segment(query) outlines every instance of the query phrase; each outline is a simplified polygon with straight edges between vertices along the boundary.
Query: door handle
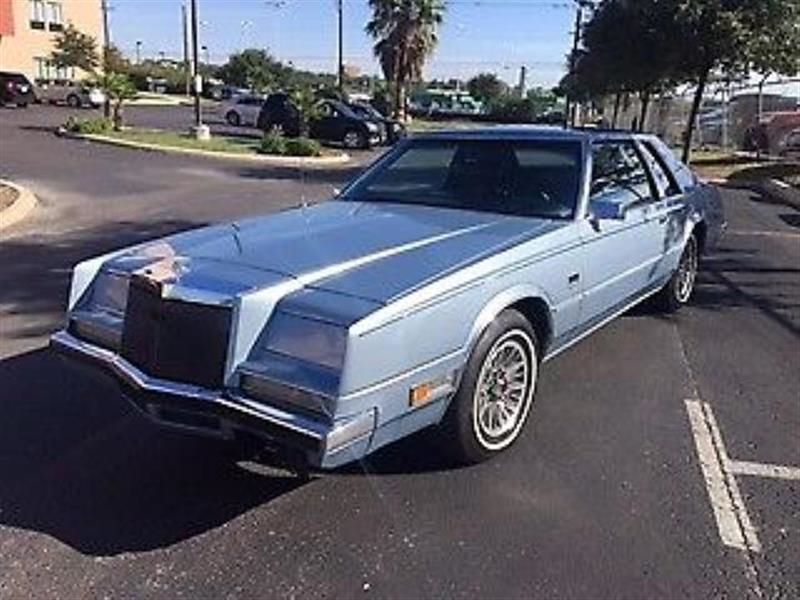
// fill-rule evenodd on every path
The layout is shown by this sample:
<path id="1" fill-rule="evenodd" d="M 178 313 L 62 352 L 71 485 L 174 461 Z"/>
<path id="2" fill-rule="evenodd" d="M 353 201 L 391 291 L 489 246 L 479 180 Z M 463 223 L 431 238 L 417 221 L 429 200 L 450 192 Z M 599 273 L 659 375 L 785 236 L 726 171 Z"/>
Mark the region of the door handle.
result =
<path id="1" fill-rule="evenodd" d="M 580 277 L 579 273 L 573 273 L 568 276 L 568 282 L 571 286 L 572 285 L 578 282 L 580 278 Z"/>
<path id="2" fill-rule="evenodd" d="M 668 220 L 668 215 L 663 215 L 658 218 L 658 223 L 661 224 L 665 224 Z"/>

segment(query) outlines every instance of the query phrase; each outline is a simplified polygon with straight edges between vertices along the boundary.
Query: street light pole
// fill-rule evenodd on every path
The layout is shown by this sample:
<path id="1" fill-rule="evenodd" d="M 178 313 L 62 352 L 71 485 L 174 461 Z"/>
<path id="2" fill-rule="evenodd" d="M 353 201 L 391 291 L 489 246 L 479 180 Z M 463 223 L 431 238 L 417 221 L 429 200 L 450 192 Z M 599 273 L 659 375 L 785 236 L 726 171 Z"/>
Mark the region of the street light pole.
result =
<path id="1" fill-rule="evenodd" d="M 103 54 L 102 67 L 104 75 L 108 76 L 108 53 L 110 41 L 110 31 L 108 14 L 109 9 L 107 0 L 102 0 L 101 6 L 103 21 Z M 110 101 L 107 96 L 103 104 L 104 114 L 104 118 L 108 119 L 111 114 L 111 110 Z"/>
<path id="2" fill-rule="evenodd" d="M 337 4 L 338 22 L 338 59 L 337 80 L 339 93 L 343 95 L 344 89 L 344 69 L 343 46 L 343 0 L 338 0 Z"/>
<path id="3" fill-rule="evenodd" d="M 141 62 L 141 51 L 142 41 L 137 39 L 136 44 L 136 63 L 138 66 Z"/>
<path id="4" fill-rule="evenodd" d="M 207 126 L 202 123 L 202 118 L 200 101 L 201 83 L 198 71 L 198 53 L 199 49 L 198 34 L 199 24 L 198 15 L 197 0 L 191 0 L 190 8 L 191 16 L 192 61 L 193 88 L 194 96 L 194 110 L 195 122 L 194 131 L 196 139 L 205 140 L 210 139 L 210 132 Z"/>

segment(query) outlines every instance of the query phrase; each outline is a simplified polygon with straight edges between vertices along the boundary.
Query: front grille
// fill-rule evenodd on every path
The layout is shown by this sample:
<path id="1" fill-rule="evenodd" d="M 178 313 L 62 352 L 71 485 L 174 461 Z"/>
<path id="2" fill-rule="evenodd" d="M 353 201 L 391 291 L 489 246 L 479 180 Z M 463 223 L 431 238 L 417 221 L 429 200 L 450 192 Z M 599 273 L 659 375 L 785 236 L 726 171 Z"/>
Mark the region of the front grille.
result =
<path id="1" fill-rule="evenodd" d="M 147 374 L 159 378 L 197 385 L 208 388 L 221 388 L 224 381 L 224 371 L 229 339 L 231 313 L 227 307 L 210 306 L 161 298 L 157 289 L 137 278 L 132 278 L 127 302 L 122 340 L 121 356 Z"/>

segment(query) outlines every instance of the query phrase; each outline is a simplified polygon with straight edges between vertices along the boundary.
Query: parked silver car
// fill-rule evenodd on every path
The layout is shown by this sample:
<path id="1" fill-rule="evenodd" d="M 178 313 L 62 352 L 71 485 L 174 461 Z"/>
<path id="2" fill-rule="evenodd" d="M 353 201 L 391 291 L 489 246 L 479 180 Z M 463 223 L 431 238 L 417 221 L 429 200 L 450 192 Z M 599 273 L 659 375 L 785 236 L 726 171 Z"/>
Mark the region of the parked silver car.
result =
<path id="1" fill-rule="evenodd" d="M 529 128 L 492 129 L 431 134 L 403 140 L 334 200 L 273 215 L 188 232 L 82 262 L 74 269 L 66 328 L 51 339 L 57 349 L 112 375 L 143 414 L 157 423 L 224 438 L 253 433 L 278 454 L 322 468 L 350 462 L 427 426 L 440 425 L 446 449 L 463 462 L 483 461 L 510 446 L 519 436 L 531 410 L 541 365 L 647 297 L 653 296 L 664 310 L 673 311 L 690 301 L 701 254 L 716 243 L 723 223 L 718 190 L 700 182 L 655 136 Z"/>
<path id="2" fill-rule="evenodd" d="M 229 125 L 236 126 L 256 126 L 261 108 L 265 100 L 263 96 L 251 95 L 237 96 L 221 103 L 219 111 Z"/>
<path id="3" fill-rule="evenodd" d="M 74 108 L 85 107 L 100 107 L 105 103 L 106 97 L 103 91 L 95 86 L 88 85 L 84 82 L 60 79 L 36 79 L 36 98 L 43 102 L 62 103 Z"/>

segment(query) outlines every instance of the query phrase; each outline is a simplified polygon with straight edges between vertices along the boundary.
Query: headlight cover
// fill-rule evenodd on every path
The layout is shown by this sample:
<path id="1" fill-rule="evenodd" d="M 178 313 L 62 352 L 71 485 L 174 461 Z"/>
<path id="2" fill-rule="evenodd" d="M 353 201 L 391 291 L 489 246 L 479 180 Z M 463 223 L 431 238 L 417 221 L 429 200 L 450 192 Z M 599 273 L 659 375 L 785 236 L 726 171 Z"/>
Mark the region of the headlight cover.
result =
<path id="1" fill-rule="evenodd" d="M 374 133 L 379 131 L 380 127 L 379 129 L 379 125 L 373 122 L 367 122 L 366 125 L 369 131 Z"/>
<path id="2" fill-rule="evenodd" d="M 90 309 L 102 311 L 120 318 L 124 316 L 127 301 L 129 284 L 129 278 L 127 274 L 120 274 L 107 271 L 101 269 L 91 287 L 90 297 L 88 301 Z"/>
<path id="3" fill-rule="evenodd" d="M 263 341 L 258 344 L 258 349 L 252 358 L 258 361 L 261 351 L 274 352 L 333 370 L 338 372 L 342 367 L 346 350 L 347 330 L 340 326 L 287 313 L 278 311 L 268 323 Z"/>

